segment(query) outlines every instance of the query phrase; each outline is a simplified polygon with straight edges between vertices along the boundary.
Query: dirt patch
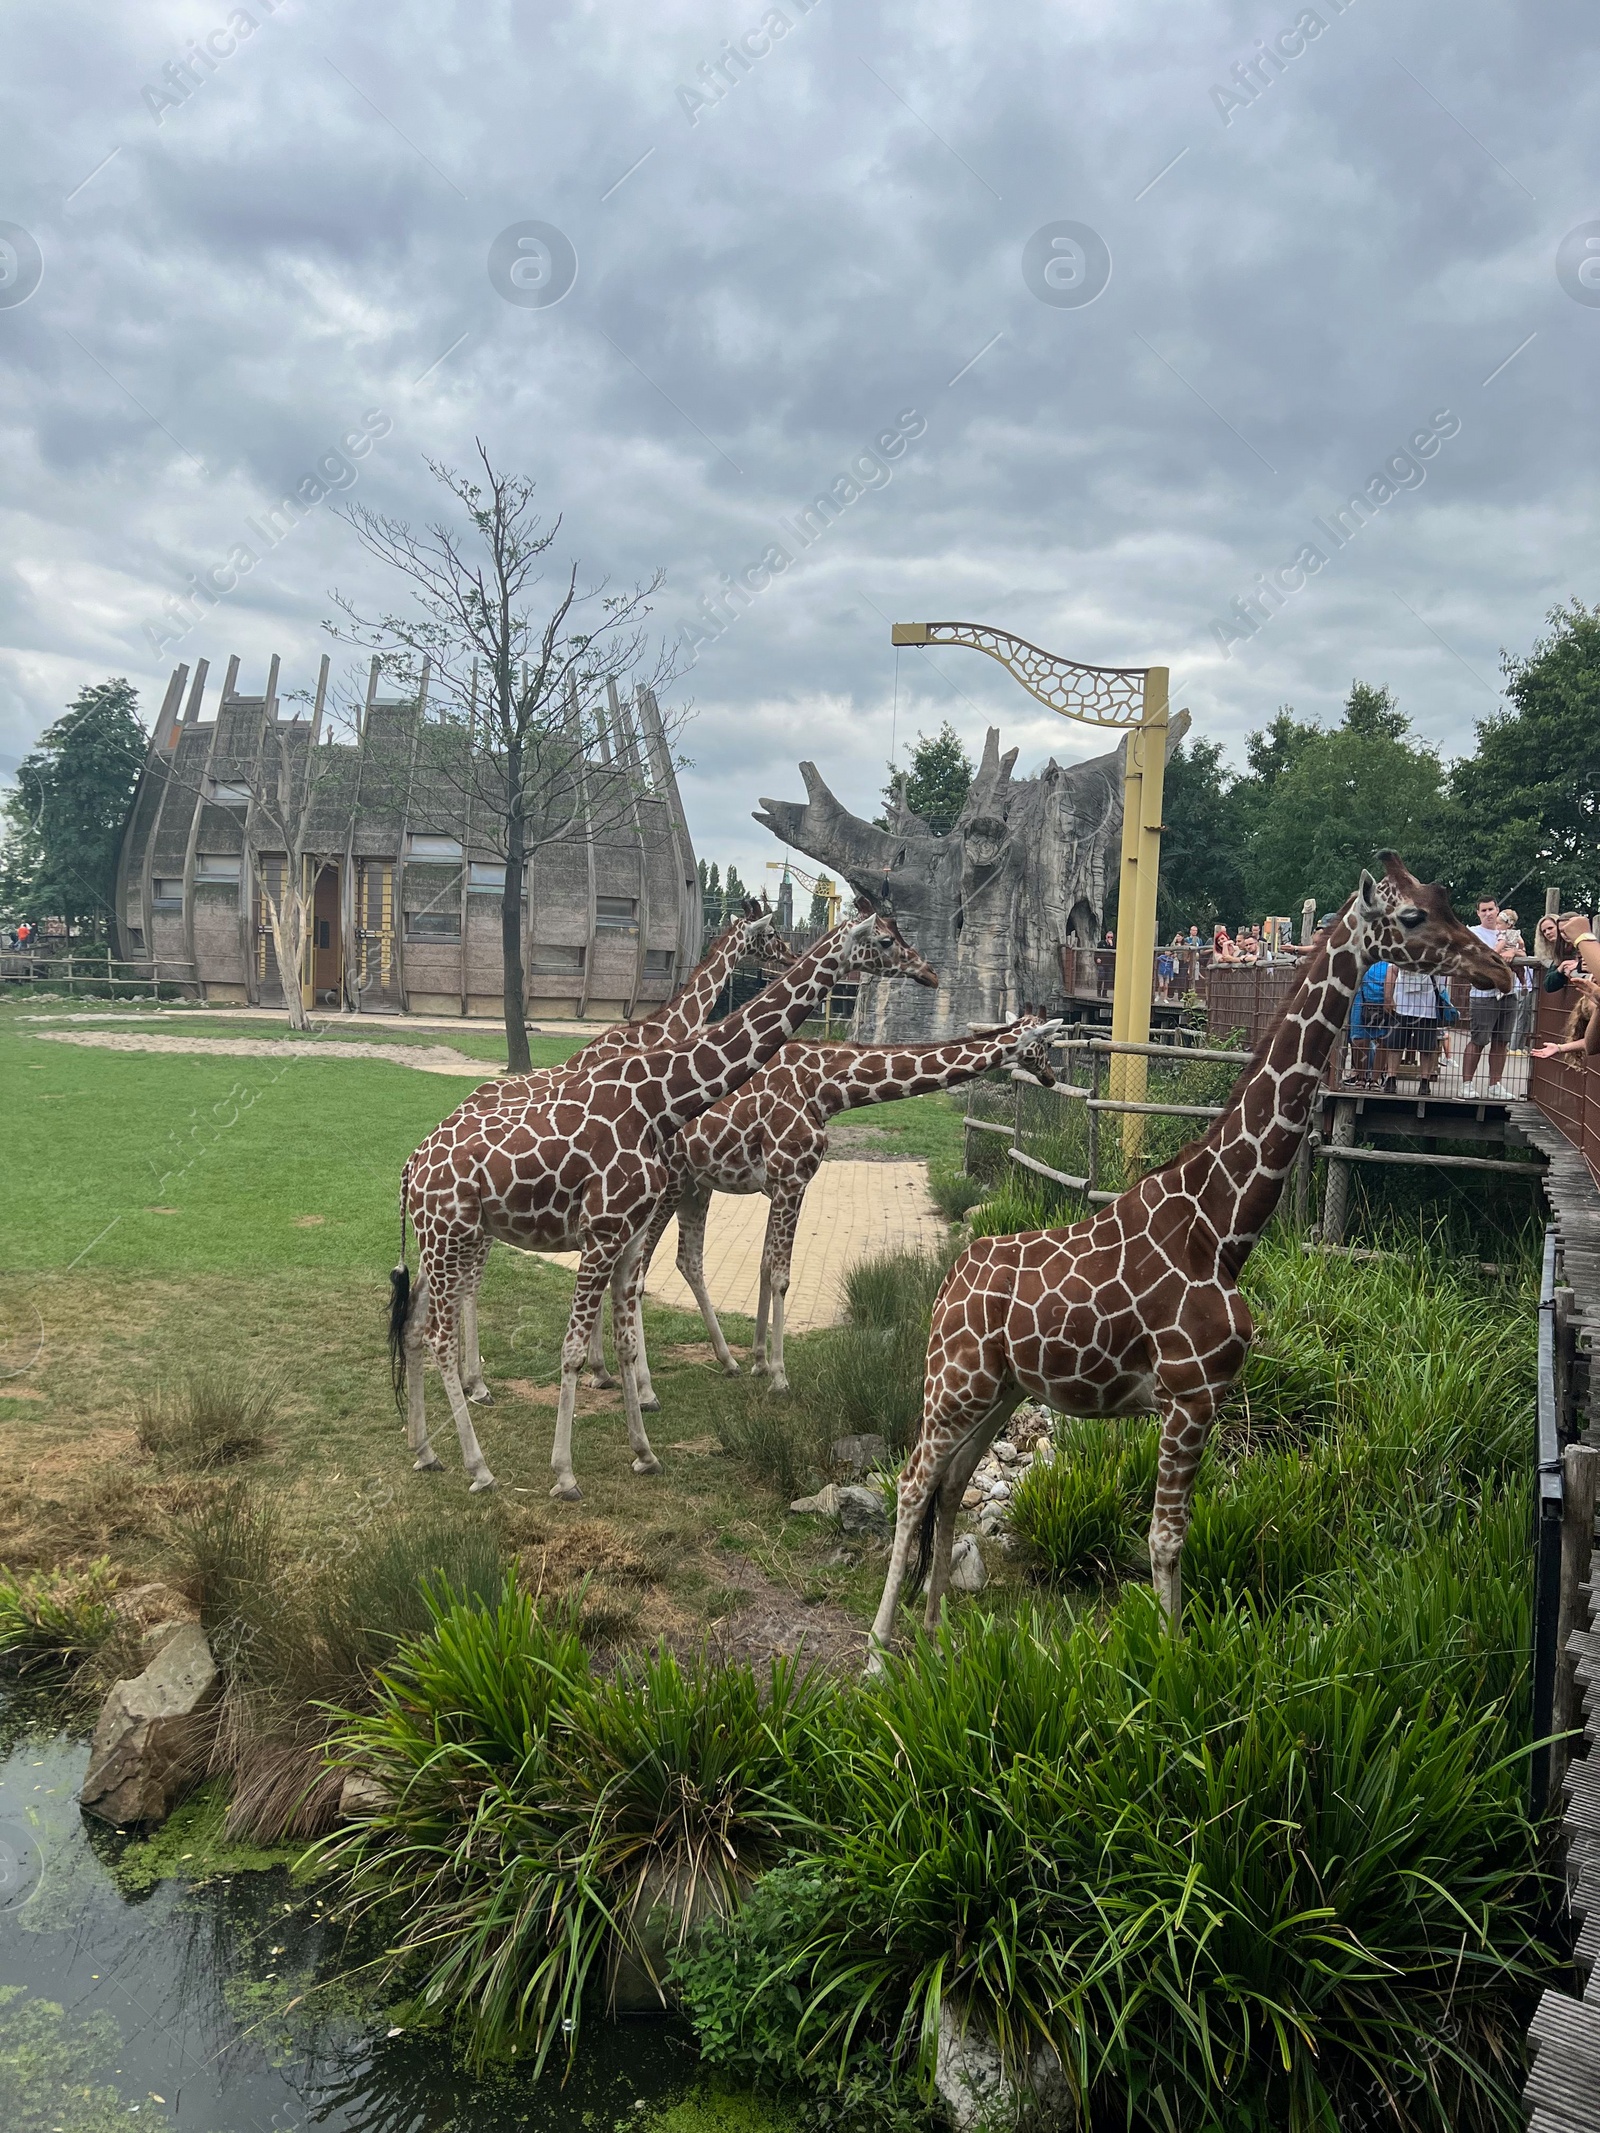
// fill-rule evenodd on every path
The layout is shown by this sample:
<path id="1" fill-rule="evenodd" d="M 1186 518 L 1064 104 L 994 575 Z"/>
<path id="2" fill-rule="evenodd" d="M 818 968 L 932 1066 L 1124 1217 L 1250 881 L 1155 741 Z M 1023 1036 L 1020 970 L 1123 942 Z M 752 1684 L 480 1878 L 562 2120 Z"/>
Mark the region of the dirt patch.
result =
<path id="1" fill-rule="evenodd" d="M 668 1345 L 662 1352 L 664 1359 L 674 1363 L 708 1365 L 720 1373 L 722 1368 L 708 1339 Z"/>
<path id="2" fill-rule="evenodd" d="M 709 1641 L 714 1656 L 723 1661 L 747 1662 L 762 1667 L 774 1657 L 799 1657 L 806 1668 L 821 1667 L 831 1671 L 857 1668 L 865 1662 L 867 1632 L 839 1606 L 826 1602 L 808 1603 L 802 1596 L 770 1581 L 753 1563 L 739 1561 L 736 1574 L 742 1592 L 739 1604 L 712 1625 Z"/>
<path id="3" fill-rule="evenodd" d="M 37 1041 L 48 1041 L 123 1052 L 192 1054 L 196 1055 L 369 1062 L 375 1060 L 434 1074 L 469 1075 L 480 1081 L 494 1078 L 494 1070 L 484 1062 L 446 1046 L 405 1046 L 325 1040 L 277 1040 L 174 1035 L 120 1030 L 41 1030 L 32 1033 Z"/>
<path id="4" fill-rule="evenodd" d="M 33 1387 L 7 1386 L 0 1384 L 0 1399 L 12 1399 L 32 1401 L 46 1401 L 47 1395 Z"/>
<path id="5" fill-rule="evenodd" d="M 620 1412 L 622 1407 L 621 1387 L 607 1388 L 590 1387 L 579 1380 L 576 1413 Z M 521 1401 L 543 1408 L 555 1409 L 559 1401 L 559 1384 L 537 1385 L 525 1379 L 503 1380 L 503 1390 Z"/>
<path id="6" fill-rule="evenodd" d="M 309 1214 L 293 1218 L 293 1226 L 297 1228 L 306 1228 L 324 1225 L 327 1218 L 321 1215 Z"/>

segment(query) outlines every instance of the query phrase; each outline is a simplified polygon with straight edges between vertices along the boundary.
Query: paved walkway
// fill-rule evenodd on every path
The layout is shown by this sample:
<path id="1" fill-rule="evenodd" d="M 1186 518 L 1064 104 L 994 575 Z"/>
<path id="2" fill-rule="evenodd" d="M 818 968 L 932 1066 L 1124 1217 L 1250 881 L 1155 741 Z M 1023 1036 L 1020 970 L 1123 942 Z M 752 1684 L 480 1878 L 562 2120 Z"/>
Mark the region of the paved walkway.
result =
<path id="1" fill-rule="evenodd" d="M 840 1161 L 825 1162 L 807 1194 L 797 1233 L 786 1306 L 786 1329 L 797 1333 L 837 1323 L 842 1314 L 842 1276 L 862 1257 L 899 1250 L 931 1251 L 943 1245 L 949 1232 L 928 1197 L 926 1165 L 921 1161 Z M 758 1297 L 761 1253 L 769 1203 L 763 1195 L 734 1196 L 717 1193 L 709 1215 L 706 1242 L 706 1281 L 716 1310 L 754 1316 Z M 646 1291 L 653 1300 L 691 1312 L 697 1310 L 692 1295 L 676 1270 L 677 1222 L 669 1227 L 653 1261 Z M 575 1270 L 578 1254 L 539 1255 Z"/>

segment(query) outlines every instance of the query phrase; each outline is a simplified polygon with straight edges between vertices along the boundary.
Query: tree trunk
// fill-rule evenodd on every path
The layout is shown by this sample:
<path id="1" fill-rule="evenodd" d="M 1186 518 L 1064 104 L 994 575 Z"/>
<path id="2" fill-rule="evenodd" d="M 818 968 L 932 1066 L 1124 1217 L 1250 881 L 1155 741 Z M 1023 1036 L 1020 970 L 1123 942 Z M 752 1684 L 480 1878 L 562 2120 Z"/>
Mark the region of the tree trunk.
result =
<path id="1" fill-rule="evenodd" d="M 526 1074 L 531 1065 L 526 1018 L 525 977 L 523 954 L 522 889 L 526 865 L 525 827 L 520 750 L 508 751 L 509 805 L 507 823 L 507 859 L 501 906 L 503 977 L 503 999 L 508 1071 Z"/>
<path id="2" fill-rule="evenodd" d="M 289 1025 L 292 1030 L 305 1031 L 308 1027 L 302 978 L 307 934 L 305 901 L 287 866 L 281 900 L 274 899 L 263 878 L 262 893 L 268 916 Z"/>

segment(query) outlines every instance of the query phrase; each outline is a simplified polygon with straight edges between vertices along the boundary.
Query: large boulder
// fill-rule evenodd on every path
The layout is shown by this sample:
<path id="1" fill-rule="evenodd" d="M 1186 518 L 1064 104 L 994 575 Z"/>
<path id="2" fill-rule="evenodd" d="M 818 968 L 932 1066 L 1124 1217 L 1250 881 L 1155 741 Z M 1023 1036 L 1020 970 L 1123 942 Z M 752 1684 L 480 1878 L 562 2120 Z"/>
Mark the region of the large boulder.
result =
<path id="1" fill-rule="evenodd" d="M 891 1520 L 885 1497 L 879 1489 L 863 1485 L 849 1485 L 838 1488 L 836 1512 L 841 1531 L 847 1535 L 864 1535 L 886 1539 L 891 1530 Z"/>
<path id="2" fill-rule="evenodd" d="M 858 1481 L 876 1466 L 886 1463 L 889 1453 L 888 1443 L 882 1435 L 874 1433 L 844 1435 L 832 1443 L 830 1457 L 835 1470 L 847 1481 Z"/>
<path id="3" fill-rule="evenodd" d="M 1071 2109 L 1071 2093 L 1060 2060 L 1046 2044 L 1034 2049 L 1016 2079 L 1006 2068 L 995 2040 L 980 2023 L 965 2021 L 947 2000 L 942 2006 L 936 2056 L 935 2088 L 957 2133 L 997 2133 L 1042 2114 L 1047 2123 L 1066 2122 Z"/>
<path id="4" fill-rule="evenodd" d="M 116 1683 L 107 1696 L 95 1729 L 79 1803 L 84 1810 L 119 1827 L 161 1820 L 205 1766 L 221 1682 L 205 1633 L 198 1623 L 188 1621 L 166 1635 L 141 1674 Z"/>

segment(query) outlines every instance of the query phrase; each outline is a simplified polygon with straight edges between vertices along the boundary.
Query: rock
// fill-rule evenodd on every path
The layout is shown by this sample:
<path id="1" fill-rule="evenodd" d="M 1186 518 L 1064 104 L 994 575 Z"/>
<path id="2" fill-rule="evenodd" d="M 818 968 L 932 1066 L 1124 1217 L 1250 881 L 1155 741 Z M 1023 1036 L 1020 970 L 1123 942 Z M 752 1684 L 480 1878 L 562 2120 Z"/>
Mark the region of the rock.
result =
<path id="1" fill-rule="evenodd" d="M 220 1678 L 204 1632 L 196 1622 L 180 1624 L 140 1675 L 113 1684 L 96 1724 L 79 1805 L 101 1819 L 119 1826 L 160 1820 L 204 1767 L 212 1728 L 211 1708 L 220 1693 Z"/>
<path id="2" fill-rule="evenodd" d="M 644 1869 L 630 1907 L 624 1907 L 632 1946 L 613 1944 L 611 1987 L 613 2008 L 617 2013 L 661 2012 L 667 2004 L 663 1987 L 671 1958 L 689 1932 L 724 1910 L 714 1878 L 684 1866 L 674 1868 L 657 1861 Z"/>
<path id="3" fill-rule="evenodd" d="M 851 1480 L 857 1480 L 876 1466 L 888 1462 L 889 1450 L 886 1439 L 879 1434 L 866 1433 L 844 1436 L 834 1442 L 831 1448 L 832 1465 Z"/>
<path id="4" fill-rule="evenodd" d="M 891 1523 L 884 1495 L 877 1489 L 856 1484 L 837 1489 L 837 1512 L 843 1532 L 887 1537 Z"/>
<path id="5" fill-rule="evenodd" d="M 952 1590 L 965 1593 L 974 1593 L 982 1590 L 987 1582 L 987 1574 L 977 1543 L 970 1534 L 963 1534 L 955 1540 L 952 1550 L 949 1582 Z"/>
<path id="6" fill-rule="evenodd" d="M 828 1483 L 814 1495 L 793 1500 L 789 1507 L 792 1514 L 813 1514 L 832 1517 L 838 1514 L 841 1491 L 837 1485 Z"/>
<path id="7" fill-rule="evenodd" d="M 1009 1466 L 1015 1463 L 1019 1455 L 1016 1446 L 1008 1440 L 1000 1439 L 992 1447 L 993 1455 L 1002 1465 Z"/>
<path id="8" fill-rule="evenodd" d="M 391 1797 L 386 1787 L 370 1775 L 359 1771 L 349 1771 L 341 1784 L 338 1811 L 340 1820 L 356 1820 L 381 1812 L 390 1805 Z"/>
<path id="9" fill-rule="evenodd" d="M 998 1504 L 989 1503 L 979 1515 L 977 1522 L 979 1532 L 986 1535 L 993 1535 L 998 1532 L 1002 1518 L 1002 1510 Z"/>
<path id="10" fill-rule="evenodd" d="M 964 1493 L 962 1499 L 962 1508 L 968 1510 L 976 1509 L 983 1500 L 981 1493 L 975 1486 L 969 1486 Z"/>
<path id="11" fill-rule="evenodd" d="M 976 2133 L 977 2128 L 997 2128 L 1014 2123 L 1018 2116 L 1018 2085 L 1006 2073 L 1000 2053 L 992 2038 L 975 2023 L 964 2027 L 947 2001 L 942 2007 L 936 2057 L 935 2088 L 957 2133 Z M 1020 2086 L 1028 2100 L 1054 2115 L 1070 2108 L 1070 2090 L 1059 2058 L 1046 2045 L 1033 2053 L 1025 2065 Z"/>

